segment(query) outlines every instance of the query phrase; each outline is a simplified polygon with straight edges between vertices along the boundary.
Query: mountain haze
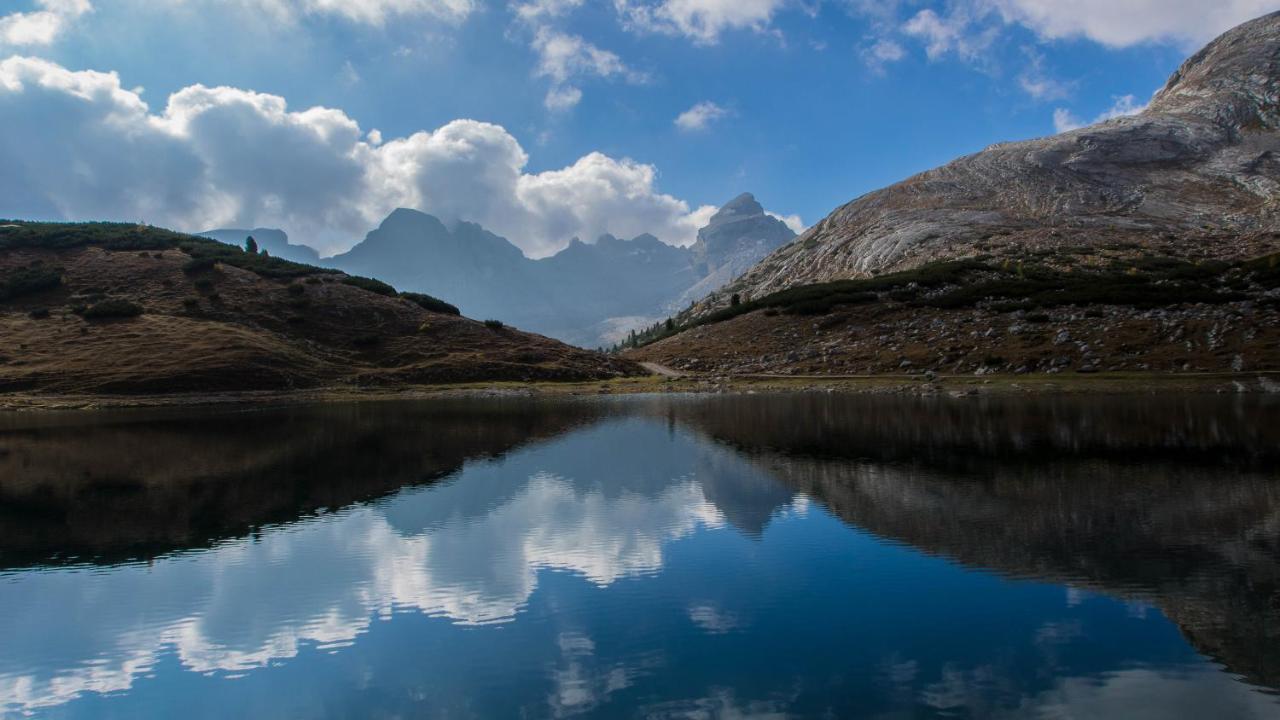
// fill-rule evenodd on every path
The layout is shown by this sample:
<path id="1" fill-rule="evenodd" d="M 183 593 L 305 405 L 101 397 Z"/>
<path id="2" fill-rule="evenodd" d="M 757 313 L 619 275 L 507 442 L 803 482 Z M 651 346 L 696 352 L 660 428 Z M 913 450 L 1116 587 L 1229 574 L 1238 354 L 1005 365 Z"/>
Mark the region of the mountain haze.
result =
<path id="1" fill-rule="evenodd" d="M 411 209 L 397 209 L 350 251 L 322 260 L 320 264 L 385 281 L 401 289 L 428 293 L 458 306 L 467 316 L 497 319 L 517 327 L 587 347 L 610 345 L 623 338 L 630 329 L 662 320 L 718 288 L 796 235 L 783 222 L 768 215 L 751 194 L 745 192 L 724 206 L 700 232 L 696 243 L 688 248 L 668 245 L 649 233 L 627 240 L 606 234 L 589 243 L 575 237 L 563 251 L 544 259 L 529 259 L 511 242 L 473 223 L 459 222 L 450 227 L 431 215 Z M 300 246 L 285 245 L 281 231 L 254 230 L 254 238 L 267 237 L 272 254 Z M 249 232 L 240 230 L 211 231 L 203 235 L 239 245 Z"/>
<path id="2" fill-rule="evenodd" d="M 320 262 L 320 254 L 310 246 L 290 243 L 286 233 L 278 229 L 256 228 L 251 230 L 241 229 L 230 229 L 212 230 L 196 234 L 201 237 L 205 237 L 225 243 L 242 247 L 248 237 L 253 237 L 259 248 L 267 252 L 272 256 L 299 263 L 315 265 Z"/>

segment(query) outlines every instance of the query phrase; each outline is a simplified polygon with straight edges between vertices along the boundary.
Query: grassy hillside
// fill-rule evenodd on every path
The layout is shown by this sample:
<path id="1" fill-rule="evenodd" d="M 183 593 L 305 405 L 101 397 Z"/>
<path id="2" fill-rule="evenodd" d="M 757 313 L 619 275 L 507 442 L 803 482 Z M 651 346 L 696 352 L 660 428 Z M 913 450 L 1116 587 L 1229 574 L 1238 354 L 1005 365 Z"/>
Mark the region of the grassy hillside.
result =
<path id="1" fill-rule="evenodd" d="M 0 221 L 0 391 L 36 391 L 66 393 L 153 393 L 288 389 L 345 385 L 372 386 L 488 380 L 582 380 L 636 372 L 629 362 L 575 349 L 549 339 L 508 328 L 495 329 L 459 316 L 456 306 L 425 294 L 399 293 L 386 283 L 251 253 L 214 241 L 143 226 L 105 223 L 59 224 Z"/>
<path id="2" fill-rule="evenodd" d="M 1079 246 L 1023 255 L 989 256 L 934 262 L 910 270 L 866 278 L 804 286 L 738 302 L 709 315 L 682 317 L 636 337 L 637 357 L 682 367 L 747 372 L 863 373 L 917 371 L 1059 371 L 1063 369 L 1222 370 L 1280 366 L 1280 352 L 1271 340 L 1280 306 L 1280 252 L 1242 261 L 1200 260 L 1135 252 L 1127 247 L 1110 250 Z M 1204 338 L 1189 338 L 1187 328 L 1203 326 Z M 873 342 L 863 337 L 874 330 Z"/>

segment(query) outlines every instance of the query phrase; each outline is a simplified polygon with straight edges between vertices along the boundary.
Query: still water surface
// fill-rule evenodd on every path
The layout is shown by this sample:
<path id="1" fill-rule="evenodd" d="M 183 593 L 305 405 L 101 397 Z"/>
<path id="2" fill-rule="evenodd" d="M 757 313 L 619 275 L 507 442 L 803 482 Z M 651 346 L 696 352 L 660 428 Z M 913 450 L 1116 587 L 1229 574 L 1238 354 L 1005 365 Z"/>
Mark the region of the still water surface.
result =
<path id="1" fill-rule="evenodd" d="M 0 714 L 74 718 L 551 717 L 1280 717 L 1280 402 L 1258 397 L 935 399 L 795 395 L 631 398 L 593 401 L 472 400 L 360 404 L 245 411 L 23 414 L 0 417 Z"/>

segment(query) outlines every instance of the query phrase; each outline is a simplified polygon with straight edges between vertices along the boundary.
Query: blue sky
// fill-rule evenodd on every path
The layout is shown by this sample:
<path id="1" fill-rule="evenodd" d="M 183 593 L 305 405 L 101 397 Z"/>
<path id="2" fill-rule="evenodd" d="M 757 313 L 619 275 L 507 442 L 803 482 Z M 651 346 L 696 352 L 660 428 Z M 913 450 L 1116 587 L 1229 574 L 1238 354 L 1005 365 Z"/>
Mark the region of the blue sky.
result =
<path id="1" fill-rule="evenodd" d="M 0 119 L 10 131 L 0 146 L 0 217 L 140 220 L 194 231 L 210 225 L 270 225 L 331 252 L 355 242 L 395 205 L 410 205 L 452 219 L 478 220 L 536 256 L 552 252 L 573 237 L 650 232 L 671 243 L 688 243 L 713 206 L 749 189 L 773 212 L 807 225 L 861 194 L 996 142 L 1033 137 L 1141 107 L 1190 51 L 1236 23 L 1280 7 L 1280 0 L 726 0 L 529 0 L 517 3 L 456 0 L 20 0 L 0 13 Z"/>

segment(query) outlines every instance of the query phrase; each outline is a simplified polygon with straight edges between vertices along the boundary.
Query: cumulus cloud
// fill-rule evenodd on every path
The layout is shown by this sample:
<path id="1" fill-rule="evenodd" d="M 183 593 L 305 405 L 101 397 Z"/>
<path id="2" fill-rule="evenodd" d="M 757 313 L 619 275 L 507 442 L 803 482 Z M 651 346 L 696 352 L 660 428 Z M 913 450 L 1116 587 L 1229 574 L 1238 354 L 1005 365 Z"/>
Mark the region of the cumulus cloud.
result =
<path id="1" fill-rule="evenodd" d="M 680 130 L 690 132 L 704 130 L 712 123 L 728 115 L 728 110 L 710 101 L 704 101 L 696 104 L 689 109 L 681 113 L 675 118 L 674 123 Z"/>
<path id="2" fill-rule="evenodd" d="M 39 58 L 11 57 L 0 62 L 0 123 L 10 141 L 0 143 L 0 163 L 10 170 L 0 175 L 0 216 L 144 221 L 190 231 L 223 226 L 276 226 L 328 253 L 347 248 L 396 207 L 412 207 L 438 215 L 446 222 L 469 219 L 507 237 L 533 257 L 553 253 L 574 236 L 595 237 L 606 232 L 625 237 L 649 232 L 672 244 L 688 244 L 695 238 L 700 215 L 685 202 L 657 190 L 658 170 L 649 164 L 592 153 L 561 169 L 526 174 L 528 156 L 516 138 L 498 125 L 458 119 L 437 129 L 394 139 L 363 129 L 342 111 L 328 108 L 290 109 L 282 97 L 233 88 L 195 85 L 172 94 L 162 112 L 155 112 L 113 72 L 73 71 Z"/>
<path id="3" fill-rule="evenodd" d="M 1077 117 L 1070 111 L 1064 108 L 1057 108 L 1054 113 L 1054 120 L 1055 130 L 1059 133 L 1066 132 L 1120 117 L 1135 115 L 1140 113 L 1147 108 L 1147 103 L 1138 103 L 1133 95 L 1116 96 L 1112 106 L 1097 116 L 1091 121 L 1084 121 Z"/>
<path id="4" fill-rule="evenodd" d="M 774 15 L 785 4 L 785 0 L 614 0 L 615 8 L 627 27 L 636 30 L 688 37 L 698 44 L 715 44 L 724 31 L 744 29 L 763 31 L 768 28 Z"/>
<path id="5" fill-rule="evenodd" d="M 0 45 L 27 46 L 49 45 L 60 35 L 70 22 L 92 11 L 92 6 L 89 0 L 37 0 L 36 5 L 39 9 L 29 12 L 16 12 L 0 17 Z"/>

